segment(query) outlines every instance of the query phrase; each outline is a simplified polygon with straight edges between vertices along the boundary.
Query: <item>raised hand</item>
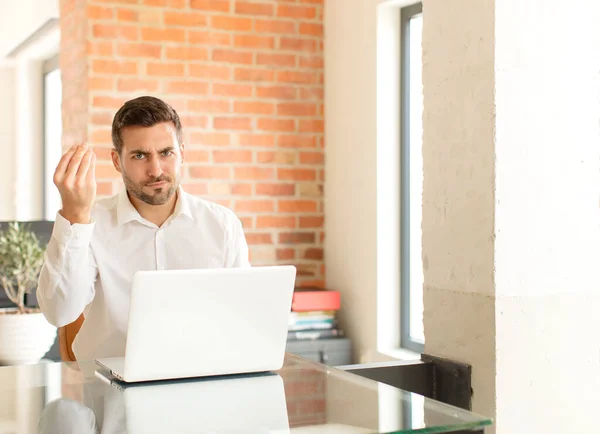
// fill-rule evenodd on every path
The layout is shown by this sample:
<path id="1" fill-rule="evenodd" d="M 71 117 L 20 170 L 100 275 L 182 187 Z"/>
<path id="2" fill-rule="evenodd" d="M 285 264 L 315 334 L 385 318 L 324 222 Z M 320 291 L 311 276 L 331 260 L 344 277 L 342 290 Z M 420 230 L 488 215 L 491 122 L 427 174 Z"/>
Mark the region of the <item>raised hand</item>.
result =
<path id="1" fill-rule="evenodd" d="M 95 166 L 96 156 L 92 149 L 85 145 L 75 145 L 64 154 L 56 168 L 53 180 L 59 191 L 63 204 L 60 214 L 72 224 L 77 223 L 87 224 L 91 220 L 90 216 L 96 194 Z"/>

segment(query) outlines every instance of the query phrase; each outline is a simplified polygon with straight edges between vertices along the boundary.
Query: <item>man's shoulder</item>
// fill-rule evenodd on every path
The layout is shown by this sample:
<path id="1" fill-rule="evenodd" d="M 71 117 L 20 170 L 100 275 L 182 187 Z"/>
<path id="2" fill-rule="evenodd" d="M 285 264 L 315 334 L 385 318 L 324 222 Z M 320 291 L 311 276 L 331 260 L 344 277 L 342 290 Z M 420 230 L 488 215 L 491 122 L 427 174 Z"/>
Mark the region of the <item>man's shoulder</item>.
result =
<path id="1" fill-rule="evenodd" d="M 194 196 L 188 193 L 184 193 L 189 204 L 190 210 L 195 219 L 200 219 L 211 218 L 217 220 L 224 225 L 229 225 L 239 220 L 236 214 L 230 209 L 220 204 L 200 197 Z"/>

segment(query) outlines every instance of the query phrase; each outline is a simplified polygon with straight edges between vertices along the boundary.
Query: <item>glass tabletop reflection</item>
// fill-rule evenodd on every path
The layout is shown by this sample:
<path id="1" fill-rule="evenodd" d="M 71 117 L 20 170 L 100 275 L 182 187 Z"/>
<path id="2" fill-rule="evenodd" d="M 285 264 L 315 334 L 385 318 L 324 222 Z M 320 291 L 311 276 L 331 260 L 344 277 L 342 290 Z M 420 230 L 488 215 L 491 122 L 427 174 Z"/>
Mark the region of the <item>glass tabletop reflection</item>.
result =
<path id="1" fill-rule="evenodd" d="M 41 363 L 36 365 L 0 367 L 0 396 L 4 403 L 0 407 L 0 432 L 20 434 L 51 434 L 182 433 L 292 433 L 296 434 L 321 433 L 418 433 L 447 432 L 480 428 L 492 423 L 489 419 L 415 394 L 288 354 L 282 369 L 276 372 L 126 385 L 103 378 L 95 362 L 59 363 Z"/>

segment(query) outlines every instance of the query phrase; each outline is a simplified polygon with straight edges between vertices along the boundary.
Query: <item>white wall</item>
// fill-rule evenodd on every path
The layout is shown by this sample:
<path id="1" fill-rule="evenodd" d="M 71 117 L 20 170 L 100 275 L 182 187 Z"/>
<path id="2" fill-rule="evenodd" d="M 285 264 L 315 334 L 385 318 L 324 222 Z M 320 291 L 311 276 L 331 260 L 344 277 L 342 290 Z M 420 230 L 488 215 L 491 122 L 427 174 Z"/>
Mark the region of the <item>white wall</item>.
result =
<path id="1" fill-rule="evenodd" d="M 0 0 L 0 59 L 5 57 L 14 49 L 48 21 L 48 20 L 59 17 L 59 0 L 21 0 L 17 1 L 5 0 Z"/>
<path id="2" fill-rule="evenodd" d="M 327 287 L 342 291 L 342 309 L 340 315 L 342 325 L 353 340 L 355 361 L 359 363 L 388 360 L 399 345 L 399 182 L 398 177 L 399 153 L 399 7 L 416 2 L 411 1 L 357 0 L 335 0 L 325 2 L 325 119 L 326 154 L 325 211 L 326 217 L 325 261 L 327 265 Z"/>
<path id="3" fill-rule="evenodd" d="M 15 88 L 16 84 L 15 67 L 9 63 L 0 66 L 0 84 L 2 91 L 0 98 L 0 154 L 2 157 L 0 160 L 0 221 L 5 221 L 15 219 L 15 198 L 14 194 L 15 174 L 15 138 L 16 122 L 15 109 L 16 93 Z"/>

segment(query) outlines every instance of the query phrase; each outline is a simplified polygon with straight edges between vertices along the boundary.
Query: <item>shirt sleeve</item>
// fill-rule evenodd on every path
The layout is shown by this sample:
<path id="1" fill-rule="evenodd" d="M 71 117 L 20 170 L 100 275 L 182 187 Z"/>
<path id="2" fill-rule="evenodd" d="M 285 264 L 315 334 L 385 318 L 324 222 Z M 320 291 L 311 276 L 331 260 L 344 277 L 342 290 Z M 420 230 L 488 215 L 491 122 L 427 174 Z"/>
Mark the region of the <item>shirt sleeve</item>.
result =
<path id="1" fill-rule="evenodd" d="M 233 215 L 229 227 L 230 236 L 229 239 L 229 250 L 228 264 L 225 266 L 229 268 L 248 267 L 252 267 L 249 261 L 249 250 L 241 222 L 237 216 Z"/>
<path id="2" fill-rule="evenodd" d="M 58 328 L 75 321 L 93 299 L 95 294 L 94 287 L 97 275 L 97 266 L 90 247 L 95 224 L 94 220 L 88 224 L 72 224 L 57 212 L 52 234 L 46 249 L 44 257 L 44 263 L 40 272 L 36 294 L 40 307 L 47 320 Z"/>

